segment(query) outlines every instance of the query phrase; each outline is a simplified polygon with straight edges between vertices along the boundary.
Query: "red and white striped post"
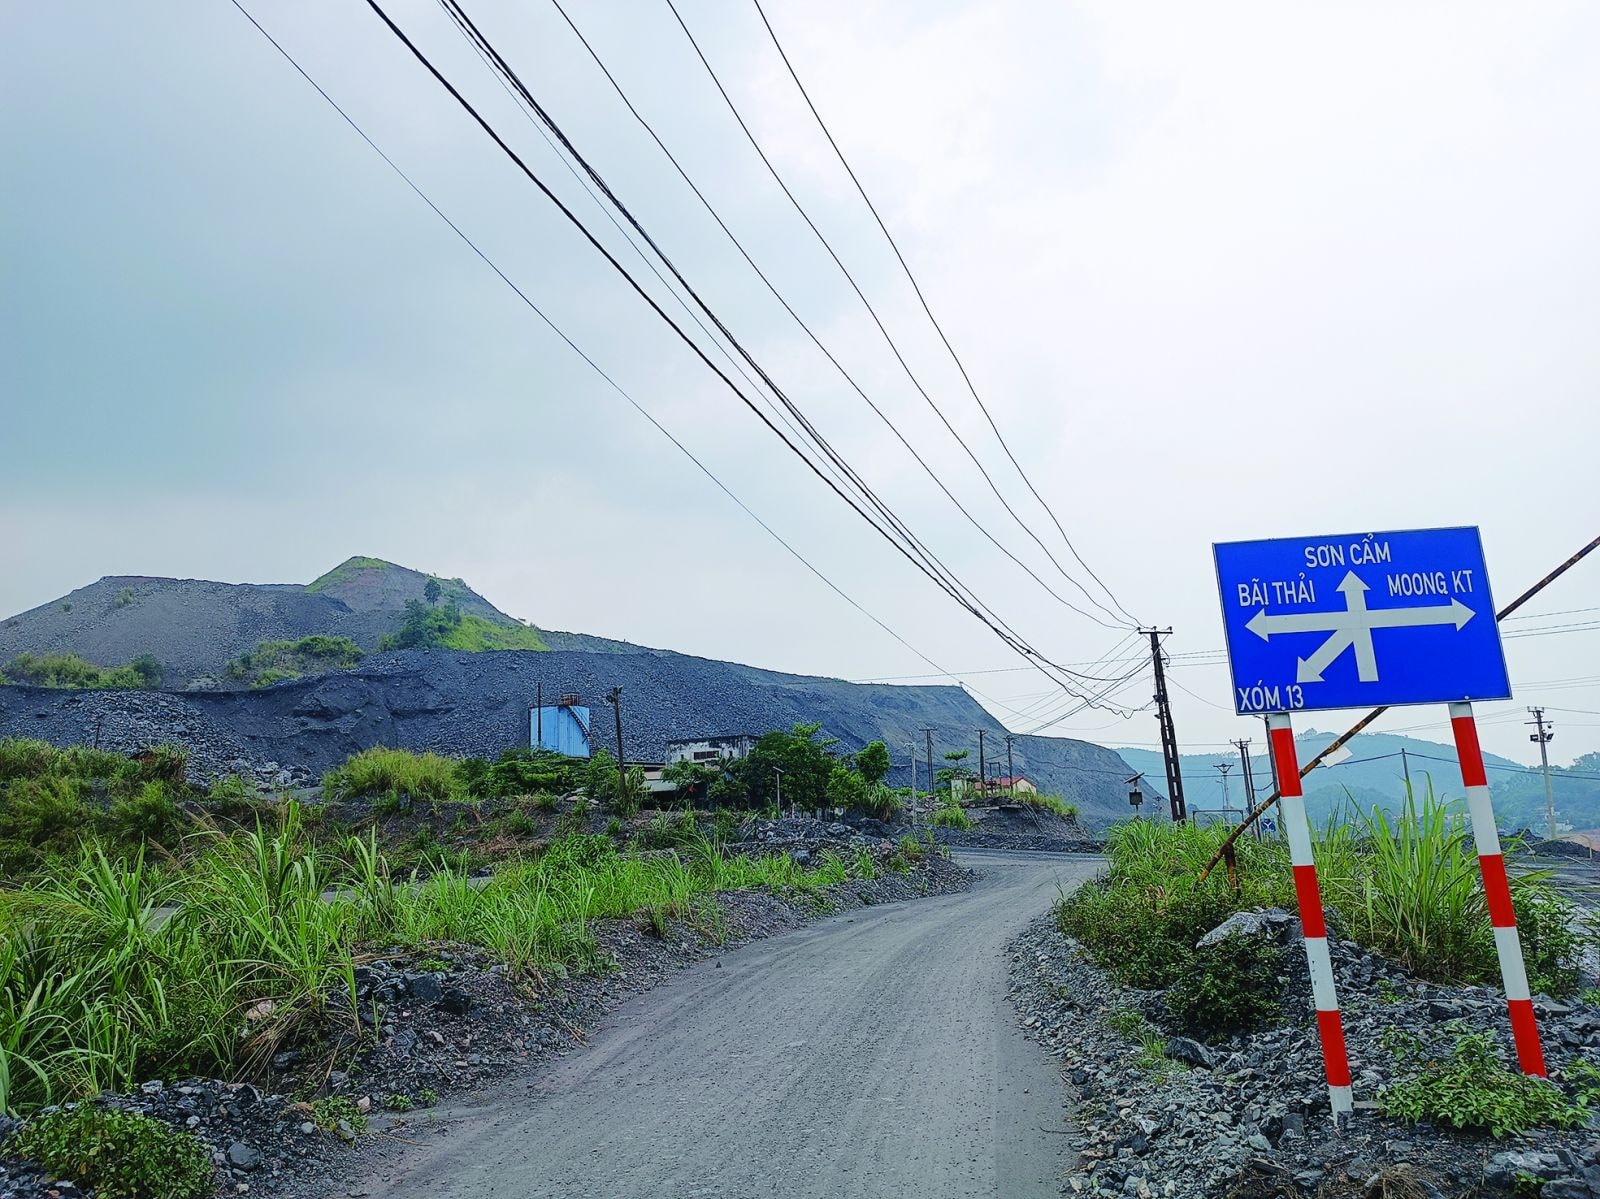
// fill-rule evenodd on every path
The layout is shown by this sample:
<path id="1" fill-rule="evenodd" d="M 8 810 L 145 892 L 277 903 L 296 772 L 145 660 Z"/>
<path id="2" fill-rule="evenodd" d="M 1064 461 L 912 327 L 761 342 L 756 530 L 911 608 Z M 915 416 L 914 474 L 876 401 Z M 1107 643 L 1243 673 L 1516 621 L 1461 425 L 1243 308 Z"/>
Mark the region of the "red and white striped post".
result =
<path id="1" fill-rule="evenodd" d="M 1501 970 L 1519 1066 L 1525 1074 L 1546 1077 L 1546 1069 L 1503 858 L 1471 702 L 1455 702 L 1448 706 Z"/>
<path id="2" fill-rule="evenodd" d="M 1352 1111 L 1352 1086 L 1341 1015 L 1338 1004 L 1322 906 L 1290 717 L 1287 713 L 1274 713 L 1267 717 L 1272 756 L 1277 771 L 1282 815 L 1290 851 L 1297 899 L 1302 926 L 1331 1107 L 1335 1116 Z"/>

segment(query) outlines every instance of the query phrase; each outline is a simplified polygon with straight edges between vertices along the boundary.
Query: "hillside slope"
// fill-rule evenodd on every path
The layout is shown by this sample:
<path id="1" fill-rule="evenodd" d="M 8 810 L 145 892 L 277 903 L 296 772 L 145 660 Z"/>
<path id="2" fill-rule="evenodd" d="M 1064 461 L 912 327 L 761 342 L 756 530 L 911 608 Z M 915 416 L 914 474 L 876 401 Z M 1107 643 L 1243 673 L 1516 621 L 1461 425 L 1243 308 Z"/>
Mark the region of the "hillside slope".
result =
<path id="1" fill-rule="evenodd" d="M 314 634 L 349 637 L 370 652 L 383 635 L 394 631 L 408 600 L 423 600 L 431 576 L 375 558 L 351 558 L 310 584 L 242 584 L 142 576 L 109 576 L 0 623 L 0 665 L 21 653 L 75 653 L 102 667 L 120 664 L 142 654 L 153 654 L 164 668 L 166 687 L 182 687 L 200 678 L 221 678 L 228 660 L 253 649 L 263 640 L 295 639 Z M 440 602 L 454 602 L 464 615 L 515 630 L 525 627 L 458 580 L 436 579 Z"/>
<path id="2" fill-rule="evenodd" d="M 169 693 L 59 691 L 0 686 L 0 735 L 26 734 L 64 743 L 96 740 L 112 749 L 133 749 L 153 741 L 176 740 L 195 746 L 201 773 L 227 771 L 235 758 L 322 770 L 359 749 L 378 744 L 486 755 L 528 740 L 528 710 L 540 685 L 546 698 L 570 691 L 584 697 L 593 709 L 593 745 L 616 750 L 611 712 L 600 697 L 612 686 L 622 686 L 626 756 L 631 760 L 660 760 L 667 739 L 770 730 L 815 720 L 848 751 L 880 737 L 891 745 L 896 785 L 910 782 L 909 747 L 923 754 L 922 727 L 935 727 L 936 766 L 945 750 L 973 747 L 979 727 L 997 744 L 1005 730 L 960 688 L 869 685 L 787 674 L 671 653 L 491 652 L 428 650 L 385 654 L 349 671 L 289 682 L 256 691 Z M 1126 764 L 1111 750 L 1067 739 L 1021 737 L 1013 747 L 1018 770 L 1081 806 L 1086 820 L 1097 825 L 1124 816 Z"/>

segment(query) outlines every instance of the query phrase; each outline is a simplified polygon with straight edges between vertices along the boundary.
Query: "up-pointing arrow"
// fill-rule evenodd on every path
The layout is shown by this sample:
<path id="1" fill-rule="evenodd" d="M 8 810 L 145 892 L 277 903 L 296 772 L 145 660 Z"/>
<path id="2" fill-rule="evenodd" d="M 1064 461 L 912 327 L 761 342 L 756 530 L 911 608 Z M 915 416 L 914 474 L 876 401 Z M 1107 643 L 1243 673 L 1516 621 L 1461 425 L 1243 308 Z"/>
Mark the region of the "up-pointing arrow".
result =
<path id="1" fill-rule="evenodd" d="M 1348 648 L 1354 647 L 1359 681 L 1376 682 L 1379 676 L 1371 636 L 1373 628 L 1410 627 L 1449 624 L 1460 630 L 1476 613 L 1455 598 L 1447 605 L 1370 609 L 1365 605 L 1368 586 L 1351 570 L 1336 588 L 1345 596 L 1345 611 L 1337 611 L 1268 615 L 1264 608 L 1251 618 L 1245 627 L 1266 641 L 1274 634 L 1305 632 L 1326 632 L 1331 635 L 1307 658 L 1297 659 L 1296 682 L 1322 682 L 1322 672 Z"/>

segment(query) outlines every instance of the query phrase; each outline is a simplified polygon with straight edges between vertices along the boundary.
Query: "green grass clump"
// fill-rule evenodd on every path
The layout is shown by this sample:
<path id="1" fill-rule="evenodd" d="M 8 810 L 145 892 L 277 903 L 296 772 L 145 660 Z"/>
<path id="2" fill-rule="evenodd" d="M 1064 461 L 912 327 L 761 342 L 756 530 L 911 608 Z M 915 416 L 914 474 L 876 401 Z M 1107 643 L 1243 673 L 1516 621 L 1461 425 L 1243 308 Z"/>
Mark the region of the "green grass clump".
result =
<path id="1" fill-rule="evenodd" d="M 942 802 L 933 813 L 932 822 L 934 826 L 968 831 L 977 825 L 958 802 Z"/>
<path id="2" fill-rule="evenodd" d="M 12 682 L 57 689 L 152 689 L 160 685 L 163 669 L 152 655 L 139 655 L 125 665 L 114 667 L 99 667 L 73 653 L 22 653 L 5 665 L 5 673 Z"/>
<path id="3" fill-rule="evenodd" d="M 356 642 L 347 637 L 318 634 L 292 640 L 263 640 L 253 650 L 229 661 L 226 670 L 228 677 L 262 687 L 309 673 L 320 673 L 352 668 L 362 660 L 364 653 Z"/>
<path id="4" fill-rule="evenodd" d="M 1166 994 L 1167 1007 L 1177 1031 L 1204 1039 L 1259 1029 L 1273 1022 L 1280 1014 L 1282 950 L 1273 943 L 1231 935 L 1212 946 L 1197 949 Z"/>
<path id="5" fill-rule="evenodd" d="M 365 571 L 394 569 L 394 564 L 375 557 L 353 556 L 308 584 L 305 589 L 308 593 L 317 594 L 343 583 Z"/>
<path id="6" fill-rule="evenodd" d="M 1059 795 L 1039 793 L 1017 792 L 1013 797 L 1016 803 L 1038 810 L 1048 811 L 1063 819 L 1077 820 L 1081 812 L 1077 805 L 1063 800 Z"/>
<path id="7" fill-rule="evenodd" d="M 1511 1070 L 1501 1058 L 1489 1033 L 1469 1033 L 1457 1026 L 1455 1047 L 1447 1057 L 1430 1055 L 1419 1038 L 1392 1029 L 1387 1040 L 1400 1065 L 1410 1076 L 1382 1090 L 1377 1099 L 1382 1113 L 1411 1124 L 1426 1120 L 1463 1129 L 1487 1130 L 1496 1138 L 1541 1127 L 1570 1128 L 1585 1123 L 1588 1113 L 1582 1105 L 1569 1100 L 1555 1084 Z"/>
<path id="8" fill-rule="evenodd" d="M 348 1096 L 328 1095 L 314 1102 L 311 1106 L 314 1124 L 326 1131 L 338 1131 L 342 1121 L 353 1134 L 365 1131 L 368 1125 L 368 1118 Z"/>
<path id="9" fill-rule="evenodd" d="M 121 608 L 131 606 L 135 601 L 135 594 L 132 587 L 124 587 L 119 590 L 114 599 L 114 603 L 117 608 Z"/>
<path id="10" fill-rule="evenodd" d="M 71 1180 L 81 1186 L 93 1187 L 100 1199 L 209 1199 L 217 1188 L 209 1155 L 197 1139 L 171 1129 L 153 1118 L 82 1103 L 70 1110 L 60 1110 L 30 1121 L 3 1143 L 5 1154 L 40 1163 L 52 1178 Z"/>
<path id="11" fill-rule="evenodd" d="M 473 652 L 480 652 L 494 650 L 528 650 L 541 651 L 549 649 L 536 629 L 522 625 L 505 625 L 474 614 L 463 614 L 460 623 L 437 642 L 441 647 Z"/>
<path id="12" fill-rule="evenodd" d="M 374 747 L 358 753 L 323 775 L 324 796 L 335 800 L 392 797 L 396 805 L 400 798 L 436 803 L 464 797 L 465 787 L 458 773 L 459 761 L 429 752 L 418 753 L 396 748 Z"/>

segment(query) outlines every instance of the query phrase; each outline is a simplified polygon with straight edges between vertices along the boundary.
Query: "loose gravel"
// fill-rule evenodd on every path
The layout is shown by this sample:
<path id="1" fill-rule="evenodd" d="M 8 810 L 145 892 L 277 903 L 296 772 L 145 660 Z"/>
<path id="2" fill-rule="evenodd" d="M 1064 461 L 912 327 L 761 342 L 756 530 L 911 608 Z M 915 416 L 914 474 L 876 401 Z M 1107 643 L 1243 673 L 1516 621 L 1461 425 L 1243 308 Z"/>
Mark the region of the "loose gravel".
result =
<path id="1" fill-rule="evenodd" d="M 908 873 L 886 871 L 876 879 L 844 881 L 812 897 L 744 890 L 720 893 L 693 921 L 669 920 L 662 935 L 644 918 L 593 922 L 591 932 L 611 969 L 518 979 L 480 951 L 452 944 L 379 954 L 357 969 L 359 1044 L 352 1024 L 332 1031 L 319 1045 L 288 1047 L 276 1055 L 261 1086 L 202 1079 L 148 1082 L 134 1094 L 102 1097 L 101 1103 L 151 1116 L 196 1135 L 210 1149 L 223 1192 L 309 1197 L 357 1192 L 363 1154 L 376 1151 L 439 1100 L 490 1086 L 496 1079 L 583 1044 L 588 1031 L 621 1002 L 670 978 L 676 971 L 750 941 L 793 929 L 821 914 L 965 890 L 972 876 L 942 855 L 930 855 Z M 68 1199 L 86 1193 L 43 1176 L 30 1164 L 0 1156 L 0 1199 Z M 893 844 L 849 831 L 795 848 L 818 856 L 826 848 L 867 847 L 881 863 L 894 852 Z M 342 1048 L 345 1068 L 330 1070 L 324 1064 Z"/>
<path id="2" fill-rule="evenodd" d="M 1164 1058 L 1140 1058 L 1143 1048 L 1108 1027 L 1108 1014 L 1131 1007 L 1155 1024 L 1163 1014 L 1160 994 L 1118 987 L 1045 915 L 1012 944 L 1010 994 L 1024 1030 L 1061 1062 L 1061 1076 L 1079 1111 L 1078 1157 L 1064 1189 L 1071 1194 L 1249 1199 L 1397 1195 L 1423 1197 L 1513 1193 L 1540 1196 L 1544 1199 L 1593 1199 L 1600 1194 L 1600 1140 L 1594 1127 L 1572 1131 L 1542 1130 L 1495 1140 L 1426 1125 L 1409 1127 L 1377 1115 L 1370 1102 L 1393 1077 L 1393 1057 L 1381 1044 L 1385 1029 L 1404 1028 L 1447 1050 L 1445 1022 L 1463 1018 L 1473 1029 L 1493 1030 L 1507 1060 L 1514 1061 L 1501 997 L 1490 989 L 1427 984 L 1345 940 L 1330 943 L 1359 1107 L 1338 1127 L 1329 1111 L 1308 980 L 1301 965 L 1289 973 L 1280 1026 L 1214 1046 L 1164 1037 Z M 1549 1067 L 1556 1076 L 1583 1052 L 1600 1049 L 1600 1009 L 1584 1003 L 1563 1004 L 1541 998 L 1537 1004 Z M 1277 926 L 1298 928 L 1287 912 Z"/>

